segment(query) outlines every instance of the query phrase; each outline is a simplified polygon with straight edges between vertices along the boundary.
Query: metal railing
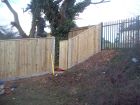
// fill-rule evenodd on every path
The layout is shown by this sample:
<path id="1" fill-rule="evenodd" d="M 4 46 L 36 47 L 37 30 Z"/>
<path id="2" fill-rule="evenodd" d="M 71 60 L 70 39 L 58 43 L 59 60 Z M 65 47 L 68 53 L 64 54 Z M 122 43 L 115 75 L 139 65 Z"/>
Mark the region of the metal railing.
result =
<path id="1" fill-rule="evenodd" d="M 126 48 L 130 48 L 134 47 L 134 45 L 138 44 L 140 41 L 140 16 L 136 16 L 138 17 L 134 17 L 123 20 L 119 20 L 111 22 L 102 23 L 102 35 L 101 48 L 104 49 L 111 49 Z"/>

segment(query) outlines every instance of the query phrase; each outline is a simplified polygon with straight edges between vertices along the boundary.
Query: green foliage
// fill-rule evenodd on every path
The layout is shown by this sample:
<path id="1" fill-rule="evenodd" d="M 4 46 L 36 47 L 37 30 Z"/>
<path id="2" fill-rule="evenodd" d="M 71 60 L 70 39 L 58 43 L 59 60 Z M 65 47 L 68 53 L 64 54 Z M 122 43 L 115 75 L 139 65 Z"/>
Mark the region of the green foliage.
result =
<path id="1" fill-rule="evenodd" d="M 30 5 L 28 7 L 30 8 L 33 15 L 35 17 L 41 12 L 46 15 L 45 16 L 46 21 L 49 21 L 50 25 L 50 26 L 52 33 L 53 36 L 57 36 L 66 38 L 68 37 L 68 33 L 71 28 L 76 27 L 76 25 L 74 21 L 76 15 L 78 15 L 78 13 L 83 12 L 84 8 L 85 9 L 89 4 L 90 6 L 91 0 L 84 0 L 80 2 L 78 2 L 75 0 L 63 0 L 65 1 L 61 0 L 32 0 Z"/>
<path id="2" fill-rule="evenodd" d="M 62 40 L 67 39 L 68 37 L 68 33 L 72 27 L 73 28 L 76 27 L 75 20 L 74 22 L 75 16 L 76 16 L 81 12 L 89 5 L 90 5 L 91 1 L 92 0 L 84 0 L 80 2 L 78 2 L 75 0 L 31 0 L 31 2 L 29 6 L 28 4 L 28 9 L 31 9 L 31 12 L 33 16 L 33 22 L 35 22 L 36 18 L 42 14 L 42 12 L 45 16 L 45 20 L 48 21 L 49 21 L 52 35 L 56 37 L 56 49 L 55 54 L 56 54 L 55 58 L 58 59 L 59 59 L 59 41 Z M 58 63 L 58 61 L 56 61 L 56 66 Z"/>
<path id="3" fill-rule="evenodd" d="M 67 19 L 64 23 L 59 25 L 60 26 L 55 29 L 54 30 L 56 35 L 59 35 L 57 36 L 64 38 L 62 37 L 67 38 L 67 36 L 64 37 L 64 35 L 68 35 L 67 34 L 72 27 L 75 27 L 75 25 L 74 21 L 68 20 Z"/>

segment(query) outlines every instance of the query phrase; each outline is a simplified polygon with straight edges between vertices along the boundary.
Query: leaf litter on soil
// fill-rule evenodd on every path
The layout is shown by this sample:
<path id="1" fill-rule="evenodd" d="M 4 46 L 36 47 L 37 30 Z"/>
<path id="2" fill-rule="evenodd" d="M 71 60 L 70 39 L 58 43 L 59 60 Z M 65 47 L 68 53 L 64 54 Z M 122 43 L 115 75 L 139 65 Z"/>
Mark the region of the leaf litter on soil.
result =
<path id="1" fill-rule="evenodd" d="M 139 64 L 135 64 L 131 62 L 131 58 L 135 55 L 132 50 L 121 51 L 123 50 L 118 51 L 112 50 L 105 50 L 101 52 L 94 55 L 84 62 L 81 63 L 64 72 L 63 74 L 58 74 L 57 76 L 47 75 L 18 80 L 16 81 L 10 81 L 8 84 L 16 83 L 17 87 L 17 88 L 13 94 L 3 96 L 0 98 L 0 102 L 1 102 L 5 103 L 2 105 L 58 105 L 140 105 L 140 82 L 138 82 L 140 79 L 140 72 L 137 70 L 140 65 Z"/>

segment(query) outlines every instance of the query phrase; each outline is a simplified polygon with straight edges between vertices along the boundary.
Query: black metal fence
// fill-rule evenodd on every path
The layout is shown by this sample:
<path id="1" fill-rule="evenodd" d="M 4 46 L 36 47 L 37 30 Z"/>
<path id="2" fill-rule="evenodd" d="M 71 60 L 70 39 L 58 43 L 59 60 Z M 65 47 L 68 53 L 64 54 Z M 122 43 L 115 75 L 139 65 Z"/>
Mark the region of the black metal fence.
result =
<path id="1" fill-rule="evenodd" d="M 126 48 L 130 48 L 134 47 L 134 45 L 138 44 L 140 41 L 140 16 L 136 16 L 138 17 L 129 18 L 124 20 L 119 20 L 112 22 L 110 22 L 102 23 L 102 42 L 101 40 L 102 44 L 101 45 L 102 49 L 109 49 Z"/>

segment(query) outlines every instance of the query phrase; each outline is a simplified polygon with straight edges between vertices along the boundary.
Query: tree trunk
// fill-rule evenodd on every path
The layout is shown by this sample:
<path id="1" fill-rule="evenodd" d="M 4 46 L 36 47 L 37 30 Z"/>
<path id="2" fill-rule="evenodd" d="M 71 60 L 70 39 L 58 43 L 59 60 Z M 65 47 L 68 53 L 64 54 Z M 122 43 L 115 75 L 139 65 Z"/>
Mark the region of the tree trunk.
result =
<path id="1" fill-rule="evenodd" d="M 35 19 L 33 19 L 32 22 L 32 24 L 29 36 L 30 37 L 34 38 L 35 37 L 36 25 Z"/>

